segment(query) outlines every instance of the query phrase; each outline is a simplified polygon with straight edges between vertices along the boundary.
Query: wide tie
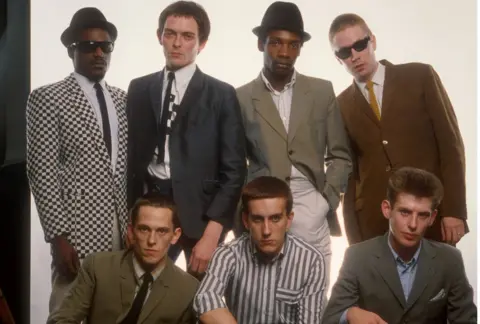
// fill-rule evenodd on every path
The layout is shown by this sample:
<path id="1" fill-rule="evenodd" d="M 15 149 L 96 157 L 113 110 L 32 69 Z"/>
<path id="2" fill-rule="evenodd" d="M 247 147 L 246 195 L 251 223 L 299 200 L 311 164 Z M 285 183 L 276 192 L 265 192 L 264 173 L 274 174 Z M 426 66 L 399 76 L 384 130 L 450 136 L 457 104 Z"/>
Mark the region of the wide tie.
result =
<path id="1" fill-rule="evenodd" d="M 143 281 L 141 286 L 133 302 L 132 306 L 129 311 L 125 318 L 120 324 L 136 324 L 137 322 L 146 298 L 149 286 L 149 285 L 153 280 L 152 274 L 147 272 L 143 276 Z"/>
<path id="2" fill-rule="evenodd" d="M 161 118 L 159 128 L 158 150 L 157 163 L 159 164 L 164 162 L 165 148 L 165 144 L 166 138 L 168 131 L 168 120 L 171 118 L 170 105 L 174 100 L 174 98 L 171 94 L 172 85 L 174 80 L 175 76 L 173 72 L 168 72 L 168 84 L 166 89 L 164 98 L 162 108 Z"/>
<path id="3" fill-rule="evenodd" d="M 101 86 L 99 83 L 95 83 L 94 87 L 96 91 L 97 101 L 98 99 L 101 114 L 102 122 L 103 136 L 109 156 L 111 157 L 111 151 L 112 147 L 111 140 L 111 134 L 108 114 L 107 107 L 103 91 Z"/>
<path id="4" fill-rule="evenodd" d="M 377 99 L 374 92 L 373 85 L 373 83 L 370 79 L 367 83 L 366 87 L 368 91 L 369 97 L 370 105 L 374 113 L 378 119 L 379 120 L 381 119 L 380 110 Z"/>

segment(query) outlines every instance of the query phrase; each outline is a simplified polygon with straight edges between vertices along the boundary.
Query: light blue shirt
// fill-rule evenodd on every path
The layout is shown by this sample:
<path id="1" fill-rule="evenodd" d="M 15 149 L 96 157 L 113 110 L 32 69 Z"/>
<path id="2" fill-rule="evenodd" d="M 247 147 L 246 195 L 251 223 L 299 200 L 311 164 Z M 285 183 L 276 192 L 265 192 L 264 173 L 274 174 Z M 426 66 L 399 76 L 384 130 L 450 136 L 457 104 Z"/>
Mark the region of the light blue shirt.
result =
<path id="1" fill-rule="evenodd" d="M 412 259 L 408 262 L 403 261 L 395 251 L 391 245 L 389 236 L 388 240 L 388 244 L 396 262 L 397 271 L 399 275 L 400 280 L 406 301 L 408 301 L 408 297 L 411 291 L 415 277 L 417 268 L 419 254 L 421 249 L 421 243 L 419 246 Z M 343 313 L 340 319 L 340 324 L 348 324 L 348 321 L 346 320 L 347 309 Z"/>

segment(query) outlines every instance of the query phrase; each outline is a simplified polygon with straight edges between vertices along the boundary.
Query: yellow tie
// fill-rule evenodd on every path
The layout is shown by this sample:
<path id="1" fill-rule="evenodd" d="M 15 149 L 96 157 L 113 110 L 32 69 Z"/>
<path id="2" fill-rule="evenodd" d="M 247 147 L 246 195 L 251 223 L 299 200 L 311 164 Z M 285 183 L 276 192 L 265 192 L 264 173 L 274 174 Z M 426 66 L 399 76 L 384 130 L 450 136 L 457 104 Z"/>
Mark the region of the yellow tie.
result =
<path id="1" fill-rule="evenodd" d="M 373 83 L 370 79 L 368 82 L 367 80 L 367 87 L 366 85 L 369 94 L 370 104 L 371 108 L 377 117 L 379 121 L 381 117 L 380 112 L 380 111 L 376 97 L 374 91 L 373 87 Z"/>

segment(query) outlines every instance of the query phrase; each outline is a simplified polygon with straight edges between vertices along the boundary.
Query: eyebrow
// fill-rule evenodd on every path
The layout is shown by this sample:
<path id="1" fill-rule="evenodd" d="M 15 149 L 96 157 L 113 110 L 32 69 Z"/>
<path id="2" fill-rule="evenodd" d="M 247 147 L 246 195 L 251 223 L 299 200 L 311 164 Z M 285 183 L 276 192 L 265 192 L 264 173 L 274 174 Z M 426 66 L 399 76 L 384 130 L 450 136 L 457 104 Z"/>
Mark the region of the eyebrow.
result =
<path id="1" fill-rule="evenodd" d="M 249 215 L 253 218 L 261 218 L 266 219 L 274 217 L 281 217 L 282 215 L 282 213 L 277 213 L 275 214 L 274 214 L 267 216 L 260 215 L 254 214 Z"/>
<path id="2" fill-rule="evenodd" d="M 194 36 L 197 34 L 194 32 L 188 31 L 178 32 L 174 30 L 169 28 L 165 28 L 164 31 L 164 32 L 168 32 L 176 34 L 189 35 Z"/>

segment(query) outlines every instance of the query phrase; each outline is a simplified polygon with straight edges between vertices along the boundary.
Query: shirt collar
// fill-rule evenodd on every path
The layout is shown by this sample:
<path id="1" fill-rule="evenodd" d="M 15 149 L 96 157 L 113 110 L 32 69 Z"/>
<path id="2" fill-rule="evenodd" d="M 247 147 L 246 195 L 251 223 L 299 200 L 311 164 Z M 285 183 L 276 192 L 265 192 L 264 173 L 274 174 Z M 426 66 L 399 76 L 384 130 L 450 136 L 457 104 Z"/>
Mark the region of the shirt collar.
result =
<path id="1" fill-rule="evenodd" d="M 383 64 L 379 63 L 378 63 L 376 72 L 374 74 L 371 80 L 376 85 L 378 85 L 382 87 L 384 86 L 385 76 L 385 67 Z M 362 82 L 355 80 L 355 81 L 360 89 L 365 89 L 366 85 L 366 82 Z"/>
<path id="2" fill-rule="evenodd" d="M 86 77 L 82 75 L 77 72 L 72 73 L 82 89 L 88 91 L 92 91 L 96 82 L 90 80 Z M 104 79 L 98 81 L 104 91 L 106 90 L 106 83 Z"/>
<path id="3" fill-rule="evenodd" d="M 292 88 L 296 81 L 296 71 L 295 69 L 293 73 L 291 79 L 285 86 L 283 90 L 279 91 L 275 90 L 271 84 L 266 77 L 263 70 L 261 72 L 261 77 L 266 86 L 269 90 L 270 91 L 275 94 L 278 95 Z"/>
<path id="4" fill-rule="evenodd" d="M 396 262 L 400 263 L 405 266 L 407 266 L 415 264 L 418 260 L 419 255 L 422 245 L 422 241 L 420 241 L 420 243 L 413 257 L 408 263 L 406 262 L 402 259 L 399 256 L 393 248 L 390 242 L 390 234 L 391 236 L 390 232 L 387 239 L 388 245 L 393 255 Z"/>
<path id="5" fill-rule="evenodd" d="M 196 70 L 196 64 L 197 63 L 193 62 L 186 66 L 185 66 L 174 72 L 175 78 L 175 84 L 178 86 L 184 86 L 188 85 Z M 169 70 L 165 67 L 164 72 L 164 82 L 167 82 L 168 78 L 168 74 Z"/>
<path id="6" fill-rule="evenodd" d="M 137 281 L 141 281 L 140 280 L 143 276 L 145 274 L 145 270 L 142 268 L 140 264 L 136 258 L 134 254 L 132 254 L 134 271 Z M 154 281 L 158 278 L 165 267 L 165 264 L 160 267 L 154 270 L 151 274 L 153 278 L 153 282 Z"/>
<path id="7" fill-rule="evenodd" d="M 289 248 L 291 238 L 289 233 L 285 233 L 285 240 L 283 245 L 280 251 L 277 256 L 274 257 L 271 261 L 272 263 L 278 260 L 281 260 L 285 256 L 288 251 L 288 246 Z M 260 257 L 259 253 L 250 235 L 249 237 L 249 245 L 252 258 L 254 261 L 258 261 Z"/>

